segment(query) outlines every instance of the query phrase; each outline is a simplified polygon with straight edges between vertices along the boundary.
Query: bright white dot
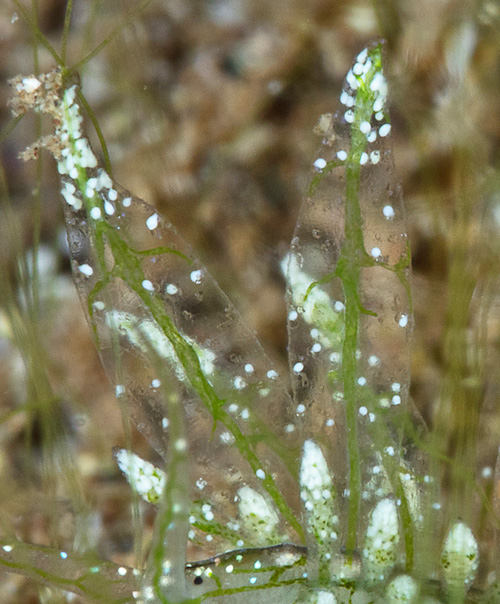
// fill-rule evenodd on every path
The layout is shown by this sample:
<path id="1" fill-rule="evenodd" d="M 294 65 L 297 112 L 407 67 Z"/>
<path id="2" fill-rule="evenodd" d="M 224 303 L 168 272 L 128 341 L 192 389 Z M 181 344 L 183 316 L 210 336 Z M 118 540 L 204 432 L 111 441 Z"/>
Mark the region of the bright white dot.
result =
<path id="1" fill-rule="evenodd" d="M 67 559 L 68 555 L 66 552 L 62 551 L 60 553 L 60 557 L 63 559 Z"/>
<path id="2" fill-rule="evenodd" d="M 235 389 L 239 390 L 244 389 L 246 385 L 246 381 L 240 376 L 236 376 L 233 381 L 233 386 L 234 384 Z"/>
<path id="3" fill-rule="evenodd" d="M 393 207 L 390 205 L 386 205 L 383 209 L 383 215 L 388 219 L 392 219 L 395 215 L 395 213 Z"/>
<path id="4" fill-rule="evenodd" d="M 159 388 L 161 384 L 161 381 L 158 379 L 153 379 L 151 383 L 152 387 L 155 388 Z"/>
<path id="5" fill-rule="evenodd" d="M 193 283 L 200 284 L 202 279 L 202 274 L 203 274 L 201 269 L 197 269 L 199 270 L 195 270 L 190 273 L 190 278 Z"/>
<path id="6" fill-rule="evenodd" d="M 370 252 L 373 258 L 379 258 L 382 254 L 381 250 L 377 247 L 373 247 Z"/>
<path id="7" fill-rule="evenodd" d="M 377 134 L 376 130 L 372 130 L 367 136 L 367 141 L 371 143 L 375 142 L 376 138 L 377 138 Z"/>
<path id="8" fill-rule="evenodd" d="M 359 377 L 357 381 L 360 386 L 362 386 L 366 385 L 367 381 L 365 377 Z"/>
<path id="9" fill-rule="evenodd" d="M 227 565 L 225 569 L 226 572 L 228 573 L 232 573 L 234 569 L 234 566 L 232 565 Z"/>
<path id="10" fill-rule="evenodd" d="M 288 315 L 288 319 L 289 321 L 293 321 L 297 320 L 298 316 L 298 314 L 296 310 L 292 310 Z"/>
<path id="11" fill-rule="evenodd" d="M 371 126 L 369 122 L 367 121 L 362 121 L 359 127 L 360 131 L 364 134 L 368 134 L 371 130 Z"/>
<path id="12" fill-rule="evenodd" d="M 355 76 L 356 75 L 360 76 L 363 72 L 363 66 L 361 63 L 357 62 L 353 67 L 352 70 Z"/>
<path id="13" fill-rule="evenodd" d="M 319 170 L 323 170 L 326 167 L 327 163 L 325 159 L 323 158 L 319 158 L 315 160 L 314 164 L 313 164 L 315 168 Z"/>
<path id="14" fill-rule="evenodd" d="M 347 123 L 353 123 L 354 121 L 354 113 L 353 111 L 349 109 L 344 114 L 344 118 Z"/>
<path id="15" fill-rule="evenodd" d="M 115 209 L 113 205 L 113 204 L 108 201 L 105 201 L 104 204 L 104 209 L 106 214 L 110 216 L 114 214 L 115 213 Z"/>
<path id="16" fill-rule="evenodd" d="M 304 367 L 303 363 L 301 362 L 297 362 L 293 367 L 293 372 L 295 373 L 299 373 L 303 371 Z"/>
<path id="17" fill-rule="evenodd" d="M 295 426 L 292 424 L 287 424 L 286 428 L 285 426 L 285 430 L 287 433 L 291 433 L 295 431 Z"/>
<path id="18" fill-rule="evenodd" d="M 81 264 L 83 265 L 79 265 L 78 270 L 83 274 L 86 276 L 91 276 L 93 273 L 94 272 L 92 267 L 90 265 L 86 264 Z"/>
<path id="19" fill-rule="evenodd" d="M 159 217 L 157 213 L 155 213 L 148 217 L 146 221 L 146 225 L 149 230 L 153 230 L 157 228 L 158 224 Z"/>
<path id="20" fill-rule="evenodd" d="M 127 197 L 123 199 L 122 202 L 123 207 L 130 207 L 132 200 L 132 198 L 131 197 Z"/>
<path id="21" fill-rule="evenodd" d="M 378 121 L 382 121 L 384 118 L 384 112 L 382 111 L 380 111 L 375 114 L 375 119 Z"/>
<path id="22" fill-rule="evenodd" d="M 97 220 L 101 218 L 101 209 L 98 207 L 93 207 L 90 212 L 90 215 L 92 219 Z"/>
<path id="23" fill-rule="evenodd" d="M 262 469 L 258 469 L 256 472 L 256 476 L 260 479 L 264 479 L 265 477 L 265 473 Z"/>
<path id="24" fill-rule="evenodd" d="M 398 395 L 396 395 L 392 397 L 392 404 L 396 406 L 401 404 L 401 397 Z"/>
<path id="25" fill-rule="evenodd" d="M 175 447 L 176 451 L 181 452 L 185 451 L 187 447 L 187 443 L 185 439 L 179 438 L 175 443 Z"/>
<path id="26" fill-rule="evenodd" d="M 492 468 L 487 466 L 483 468 L 482 467 L 481 474 L 483 478 L 490 478 L 492 475 Z"/>
<path id="27" fill-rule="evenodd" d="M 341 150 L 336 153 L 337 157 L 340 161 L 344 161 L 346 160 L 348 156 L 346 151 L 345 150 Z"/>
<path id="28" fill-rule="evenodd" d="M 2 549 L 6 552 L 8 553 L 12 551 L 13 547 L 14 546 L 9 545 L 5 545 L 1 547 L 3 548 Z"/>
<path id="29" fill-rule="evenodd" d="M 245 410 L 244 408 L 240 414 L 240 417 L 245 420 L 249 419 L 250 415 L 249 411 L 246 407 Z"/>
<path id="30" fill-rule="evenodd" d="M 330 427 L 335 425 L 335 423 L 334 419 L 330 418 L 325 421 L 326 426 Z"/>
<path id="31" fill-rule="evenodd" d="M 320 343 L 315 343 L 311 348 L 311 352 L 313 353 L 317 353 L 321 351 L 322 347 Z"/>
<path id="32" fill-rule="evenodd" d="M 408 324 L 408 315 L 404 314 L 406 315 L 402 315 L 398 322 L 399 326 L 402 327 L 406 327 Z"/>
<path id="33" fill-rule="evenodd" d="M 341 302 L 340 301 L 336 301 L 334 305 L 334 310 L 337 312 L 341 312 L 345 309 L 345 305 Z"/>
<path id="34" fill-rule="evenodd" d="M 173 284 L 168 284 L 165 289 L 166 293 L 170 295 L 173 295 L 177 293 L 178 291 L 178 287 Z"/>
<path id="35" fill-rule="evenodd" d="M 361 406 L 359 409 L 359 414 L 363 416 L 366 416 L 368 413 L 368 411 L 366 407 L 365 406 Z"/>
<path id="36" fill-rule="evenodd" d="M 162 420 L 162 427 L 165 431 L 168 428 L 169 424 L 169 419 L 165 417 Z"/>
<path id="37" fill-rule="evenodd" d="M 108 199 L 111 201 L 116 201 L 116 200 L 118 196 L 117 191 L 113 189 L 110 189 L 108 192 Z"/>
<path id="38" fill-rule="evenodd" d="M 369 157 L 367 153 L 365 152 L 364 151 L 361 155 L 360 160 L 360 165 L 365 165 L 368 161 Z"/>
<path id="39" fill-rule="evenodd" d="M 370 159 L 371 163 L 375 165 L 379 163 L 380 159 L 380 151 L 376 150 L 370 153 Z"/>
<path id="40" fill-rule="evenodd" d="M 127 569 L 124 567 L 119 567 L 118 570 L 118 574 L 121 576 L 125 576 L 127 573 Z"/>
<path id="41" fill-rule="evenodd" d="M 254 373 L 254 368 L 252 364 L 250 363 L 246 363 L 244 366 L 244 371 L 248 374 L 250 374 Z"/>
<path id="42" fill-rule="evenodd" d="M 142 281 L 142 284 L 141 284 L 144 289 L 148 291 L 154 291 L 154 287 L 151 281 L 146 279 Z"/>
<path id="43" fill-rule="evenodd" d="M 401 390 L 401 385 L 399 382 L 395 382 L 391 384 L 391 390 L 396 393 L 399 393 Z"/>
<path id="44" fill-rule="evenodd" d="M 385 137 L 386 136 L 390 133 L 391 129 L 391 125 L 389 124 L 383 124 L 379 129 L 379 134 L 381 137 Z"/>
<path id="45" fill-rule="evenodd" d="M 351 107 L 355 104 L 355 99 L 345 91 L 344 90 L 341 94 L 340 98 L 340 102 L 347 107 Z"/>
<path id="46" fill-rule="evenodd" d="M 377 366 L 380 362 L 380 359 L 375 355 L 370 355 L 369 359 L 368 357 L 368 362 L 371 367 Z"/>
<path id="47" fill-rule="evenodd" d="M 305 412 L 305 408 L 306 409 L 304 404 L 299 404 L 296 409 L 296 412 L 299 414 L 303 414 Z"/>
<path id="48" fill-rule="evenodd" d="M 270 379 L 276 379 L 278 376 L 278 372 L 274 370 L 269 370 L 266 375 Z"/>
<path id="49" fill-rule="evenodd" d="M 125 392 L 125 389 L 124 385 L 118 384 L 115 388 L 115 396 L 118 397 L 122 396 Z"/>
<path id="50" fill-rule="evenodd" d="M 394 448 L 391 446 L 387 447 L 386 446 L 386 451 L 389 456 L 394 456 L 395 452 Z"/>

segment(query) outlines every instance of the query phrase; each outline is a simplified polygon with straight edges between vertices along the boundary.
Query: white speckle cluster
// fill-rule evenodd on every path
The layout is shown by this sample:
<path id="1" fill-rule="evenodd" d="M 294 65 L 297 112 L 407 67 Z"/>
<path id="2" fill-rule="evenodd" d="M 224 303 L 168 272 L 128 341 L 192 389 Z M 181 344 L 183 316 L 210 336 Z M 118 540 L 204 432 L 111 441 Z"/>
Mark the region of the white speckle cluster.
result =
<path id="1" fill-rule="evenodd" d="M 239 499 L 238 503 L 239 515 L 241 522 L 243 528 L 248 537 L 258 544 L 269 544 L 269 542 L 276 538 L 279 519 L 277 512 L 264 496 L 249 486 L 243 486 L 238 491 L 238 495 Z"/>
<path id="2" fill-rule="evenodd" d="M 106 322 L 112 329 L 116 329 L 129 340 L 132 345 L 140 350 L 146 355 L 150 354 L 151 345 L 158 355 L 173 365 L 177 378 L 183 382 L 186 378 L 184 368 L 178 359 L 173 346 L 154 321 L 147 319 L 140 320 L 130 313 L 119 311 L 113 311 L 106 314 Z M 198 358 L 201 369 L 205 376 L 213 375 L 215 369 L 214 365 L 215 355 L 211 350 L 201 347 L 187 336 L 183 336 L 185 341 L 192 346 Z"/>
<path id="3" fill-rule="evenodd" d="M 452 526 L 445 540 L 441 558 L 441 562 L 445 579 L 450 586 L 470 585 L 476 576 L 479 560 L 479 552 L 477 542 L 470 528 L 462 522 L 458 522 Z"/>
<path id="4" fill-rule="evenodd" d="M 307 440 L 304 444 L 300 473 L 300 495 L 307 513 L 307 520 L 311 531 L 315 536 L 321 558 L 328 560 L 331 556 L 332 548 L 332 542 L 337 539 L 336 524 L 338 518 L 335 513 L 334 500 L 334 495 L 331 476 L 325 459 L 319 446 L 311 440 Z"/>
<path id="5" fill-rule="evenodd" d="M 309 599 L 307 600 L 307 604 L 336 604 L 337 600 L 332 592 L 321 589 L 317 590 L 313 590 L 309 595 Z"/>
<path id="6" fill-rule="evenodd" d="M 385 593 L 388 604 L 412 604 L 416 599 L 418 592 L 418 586 L 415 580 L 408 575 L 401 575 L 394 578 L 387 587 Z"/>
<path id="7" fill-rule="evenodd" d="M 315 329 L 310 332 L 312 337 L 318 341 L 323 347 L 330 349 L 340 345 L 342 334 L 343 318 L 341 314 L 345 307 L 340 301 L 333 301 L 321 287 L 317 286 L 308 291 L 310 286 L 315 280 L 301 270 L 295 255 L 287 255 L 282 262 L 282 269 L 286 276 L 292 295 L 292 300 L 296 308 L 295 312 L 308 324 L 313 325 Z M 294 365 L 293 373 L 299 373 L 303 370 L 303 364 L 299 362 Z M 296 371 L 295 366 L 302 368 Z"/>
<path id="8" fill-rule="evenodd" d="M 87 139 L 82 134 L 81 129 L 82 119 L 79 106 L 75 100 L 76 94 L 76 86 L 73 86 L 66 90 L 63 96 L 61 116 L 62 120 L 60 125 L 56 132 L 57 136 L 61 141 L 67 144 L 61 151 L 61 158 L 58 162 L 58 170 L 61 175 L 68 174 L 72 180 L 78 179 L 80 173 L 79 169 L 94 168 L 97 166 L 97 160 L 91 149 Z M 78 206 L 74 209 L 80 209 Z"/>
<path id="9" fill-rule="evenodd" d="M 391 499 L 387 498 L 382 500 L 377 504 L 372 512 L 366 533 L 364 547 L 362 553 L 363 563 L 363 567 L 366 572 L 366 579 L 370 582 L 376 582 L 383 581 L 392 570 L 397 560 L 399 539 L 398 516 L 396 503 Z"/>
<path id="10" fill-rule="evenodd" d="M 135 454 L 130 452 L 125 449 L 120 449 L 115 454 L 116 461 L 120 469 L 133 489 L 146 501 L 150 503 L 156 503 L 160 500 L 166 481 L 166 476 L 164 472 L 149 462 L 144 460 Z"/>

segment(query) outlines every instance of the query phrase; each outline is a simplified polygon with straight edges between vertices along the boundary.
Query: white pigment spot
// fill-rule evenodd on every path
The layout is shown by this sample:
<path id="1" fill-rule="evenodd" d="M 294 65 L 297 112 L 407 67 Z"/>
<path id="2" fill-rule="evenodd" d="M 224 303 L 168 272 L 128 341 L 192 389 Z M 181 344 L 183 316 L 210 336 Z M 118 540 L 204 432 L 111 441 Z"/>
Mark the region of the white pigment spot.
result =
<path id="1" fill-rule="evenodd" d="M 258 469 L 256 472 L 256 476 L 260 479 L 264 479 L 265 477 L 265 473 L 262 469 Z"/>
<path id="2" fill-rule="evenodd" d="M 104 203 L 104 210 L 107 215 L 112 216 L 115 212 L 115 208 L 112 203 L 108 202 L 110 201 L 105 200 Z"/>
<path id="3" fill-rule="evenodd" d="M 190 274 L 190 279 L 193 283 L 198 284 L 200 284 L 202 280 L 203 273 L 201 269 L 193 270 Z"/>
<path id="4" fill-rule="evenodd" d="M 159 220 L 159 217 L 157 213 L 153 213 L 150 217 L 147 218 L 146 223 L 147 228 L 152 231 L 153 230 L 157 228 Z"/>
<path id="5" fill-rule="evenodd" d="M 390 205 L 385 205 L 383 209 L 383 214 L 387 219 L 391 219 L 394 218 L 395 214 L 395 212 L 392 206 Z"/>
<path id="6" fill-rule="evenodd" d="M 354 121 L 354 112 L 350 109 L 344 113 L 344 118 L 346 122 L 352 124 Z"/>
<path id="7" fill-rule="evenodd" d="M 369 122 L 367 121 L 362 121 L 359 127 L 360 131 L 364 134 L 368 134 L 371 130 L 371 126 Z"/>
<path id="8" fill-rule="evenodd" d="M 302 414 L 304 413 L 306 409 L 304 404 L 299 404 L 296 409 L 296 413 L 298 414 Z"/>
<path id="9" fill-rule="evenodd" d="M 120 576 L 125 576 L 127 574 L 127 570 L 126 568 L 121 566 L 121 567 L 118 568 L 118 571 L 117 571 Z"/>
<path id="10" fill-rule="evenodd" d="M 404 314 L 405 315 L 402 315 L 398 322 L 399 326 L 402 327 L 406 327 L 408 324 L 408 315 Z"/>
<path id="11" fill-rule="evenodd" d="M 379 247 L 373 247 L 370 252 L 373 258 L 379 258 L 382 254 L 382 253 Z"/>
<path id="12" fill-rule="evenodd" d="M 152 282 L 150 280 L 146 279 L 144 281 L 143 279 L 141 286 L 142 284 L 143 289 L 152 292 L 154 291 L 154 287 Z"/>
<path id="13" fill-rule="evenodd" d="M 315 160 L 314 164 L 313 164 L 316 169 L 321 171 L 322 170 L 326 167 L 327 163 L 325 159 L 323 158 L 319 158 Z"/>
<path id="14" fill-rule="evenodd" d="M 304 370 L 304 366 L 302 362 L 297 362 L 293 367 L 293 372 L 298 374 Z"/>
<path id="15" fill-rule="evenodd" d="M 101 209 L 98 207 L 96 206 L 92 208 L 90 212 L 90 215 L 92 219 L 97 220 L 101 218 L 102 212 L 101 214 Z"/>
<path id="16" fill-rule="evenodd" d="M 108 192 L 108 199 L 111 201 L 116 201 L 118 197 L 117 191 L 113 189 L 110 189 Z"/>
<path id="17" fill-rule="evenodd" d="M 130 207 L 132 200 L 132 198 L 130 197 L 125 197 L 122 201 L 122 205 L 127 208 Z"/>
<path id="18" fill-rule="evenodd" d="M 88 264 L 83 264 L 78 266 L 78 270 L 84 275 L 88 277 L 92 275 L 93 273 L 94 272 L 92 267 Z"/>
<path id="19" fill-rule="evenodd" d="M 158 379 L 153 379 L 151 383 L 151 386 L 154 388 L 159 388 L 161 384 L 161 381 Z"/>
<path id="20" fill-rule="evenodd" d="M 365 165 L 368 161 L 369 157 L 367 153 L 365 152 L 364 151 L 361 155 L 360 160 L 360 165 Z"/>
<path id="21" fill-rule="evenodd" d="M 187 447 L 187 443 L 185 439 L 181 438 L 175 442 L 175 447 L 176 451 L 181 452 L 185 451 Z"/>
<path id="22" fill-rule="evenodd" d="M 250 363 L 246 363 L 244 366 L 244 371 L 248 374 L 253 374 L 254 372 L 254 368 L 252 364 Z"/>
<path id="23" fill-rule="evenodd" d="M 178 291 L 178 289 L 176 285 L 172 284 L 168 284 L 165 289 L 166 293 L 170 295 L 175 295 Z"/>
<path id="24" fill-rule="evenodd" d="M 391 125 L 389 124 L 383 124 L 379 129 L 379 136 L 384 137 L 385 137 L 390 133 L 391 129 Z"/>
<path id="25" fill-rule="evenodd" d="M 348 155 L 346 151 L 345 150 L 341 150 L 336 153 L 337 157 L 340 161 L 344 161 L 347 159 Z"/>

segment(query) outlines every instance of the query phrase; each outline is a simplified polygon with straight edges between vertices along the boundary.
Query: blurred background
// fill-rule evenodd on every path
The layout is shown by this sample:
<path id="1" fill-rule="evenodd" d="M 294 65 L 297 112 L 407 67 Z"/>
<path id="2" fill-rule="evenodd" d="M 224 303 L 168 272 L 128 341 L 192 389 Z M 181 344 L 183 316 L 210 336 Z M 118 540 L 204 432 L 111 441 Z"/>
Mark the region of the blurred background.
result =
<path id="1" fill-rule="evenodd" d="M 319 140 L 313 129 L 320 115 L 336 111 L 343 79 L 358 52 L 370 41 L 386 39 L 396 178 L 402 181 L 413 257 L 415 329 L 411 393 L 420 412 L 441 438 L 441 452 L 466 462 L 476 480 L 489 494 L 496 487 L 495 465 L 500 436 L 499 396 L 500 154 L 500 5 L 497 1 L 429 0 L 152 0 L 141 11 L 137 0 L 75 0 L 67 37 L 67 63 L 77 64 L 105 39 L 109 43 L 80 69 L 83 91 L 107 142 L 115 179 L 136 195 L 155 205 L 191 244 L 255 332 L 271 358 L 287 373 L 284 279 L 279 265 L 289 246 Z M 43 444 L 51 429 L 63 432 L 82 475 L 82 486 L 95 534 L 90 536 L 102 556 L 131 564 L 132 541 L 128 488 L 113 464 L 111 447 L 124 444 L 122 418 L 91 341 L 70 277 L 55 164 L 46 153 L 38 162 L 22 163 L 16 156 L 50 125 L 28 116 L 9 133 L 8 79 L 20 73 L 45 72 L 56 65 L 52 55 L 41 45 L 16 3 L 6 0 L 0 6 L 0 98 L 2 185 L 0 220 L 1 303 L 0 334 L 0 530 L 35 543 L 71 543 L 76 515 L 42 461 Z M 41 0 L 21 5 L 58 52 L 62 47 L 66 1 Z M 12 325 L 15 302 L 24 298 L 33 246 L 39 246 L 38 257 L 40 310 L 27 323 L 19 312 L 18 338 Z M 3 603 L 38 602 L 37 589 L 16 576 L 5 576 L 1 589 Z M 43 372 L 53 401 L 38 405 L 36 370 Z M 141 437 L 133 433 L 135 450 L 154 461 L 155 457 Z M 20 358 L 28 350 L 32 375 Z M 445 486 L 453 482 L 452 472 L 442 471 Z M 97 136 L 88 123 L 94 149 L 99 150 Z M 471 516 L 476 497 L 463 515 Z M 146 522 L 153 512 L 144 507 Z"/>

